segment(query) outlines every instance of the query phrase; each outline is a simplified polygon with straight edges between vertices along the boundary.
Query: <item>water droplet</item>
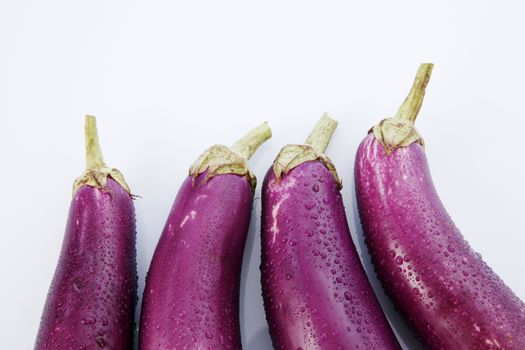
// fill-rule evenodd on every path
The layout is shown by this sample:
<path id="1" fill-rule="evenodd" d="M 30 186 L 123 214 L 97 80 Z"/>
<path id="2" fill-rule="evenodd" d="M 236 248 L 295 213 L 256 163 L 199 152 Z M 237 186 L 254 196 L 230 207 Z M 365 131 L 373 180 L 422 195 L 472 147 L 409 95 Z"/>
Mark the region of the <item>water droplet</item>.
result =
<path id="1" fill-rule="evenodd" d="M 305 204 L 305 209 L 309 210 L 313 209 L 316 205 L 315 202 L 308 202 L 306 203 Z"/>
<path id="2" fill-rule="evenodd" d="M 73 286 L 76 291 L 78 292 L 83 291 L 81 290 L 85 287 L 84 286 L 81 280 L 77 279 L 76 278 L 73 282 Z"/>
<path id="3" fill-rule="evenodd" d="M 80 321 L 85 325 L 89 325 L 94 324 L 96 323 L 96 319 L 93 317 L 91 316 L 87 316 L 85 317 Z"/>
<path id="4" fill-rule="evenodd" d="M 206 331 L 205 333 L 205 337 L 208 339 L 212 339 L 213 337 L 213 333 L 210 331 Z"/>
<path id="5" fill-rule="evenodd" d="M 104 348 L 106 344 L 106 342 L 103 336 L 99 336 L 95 338 L 96 343 L 100 348 Z"/>
<path id="6" fill-rule="evenodd" d="M 319 186 L 317 184 L 313 184 L 315 185 L 312 185 L 312 189 L 314 192 L 318 192 L 319 190 Z"/>
<path id="7" fill-rule="evenodd" d="M 396 264 L 401 265 L 403 264 L 403 258 L 401 256 L 397 256 L 395 262 L 396 260 Z"/>

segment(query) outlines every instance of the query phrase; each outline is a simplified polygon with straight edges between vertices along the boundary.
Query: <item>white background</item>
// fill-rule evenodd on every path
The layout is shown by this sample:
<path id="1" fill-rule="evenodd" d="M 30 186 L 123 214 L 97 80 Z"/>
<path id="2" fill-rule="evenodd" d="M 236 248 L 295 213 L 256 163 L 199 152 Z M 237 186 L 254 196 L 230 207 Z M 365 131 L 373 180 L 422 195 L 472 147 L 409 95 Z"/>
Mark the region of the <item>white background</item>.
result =
<path id="1" fill-rule="evenodd" d="M 0 255 L 0 336 L 2 349 L 32 349 L 43 305 L 61 247 L 73 180 L 84 170 L 83 114 L 96 114 L 106 162 L 122 170 L 133 192 L 144 197 L 135 201 L 138 226 L 138 267 L 141 294 L 147 268 L 173 199 L 191 164 L 204 149 L 215 143 L 231 144 L 259 122 L 269 121 L 275 136 L 257 152 L 250 164 L 260 180 L 283 144 L 303 142 L 320 115 L 327 110 L 341 121 L 328 152 L 345 184 L 343 191 L 351 232 L 379 298 L 401 341 L 411 349 L 420 348 L 382 293 L 369 264 L 356 211 L 352 172 L 355 149 L 370 127 L 381 118 L 393 115 L 408 91 L 420 61 L 433 61 L 436 65 L 417 124 L 426 141 L 434 181 L 444 203 L 467 239 L 521 299 L 525 299 L 524 258 L 525 233 L 523 229 L 525 186 L 524 149 L 525 51 L 523 47 L 525 9 L 521 1 L 344 1 L 68 1 L 0 1 L 0 9 Z M 246 350 L 271 349 L 260 293 L 259 190 L 258 186 L 243 266 L 241 298 L 242 341 Z"/>

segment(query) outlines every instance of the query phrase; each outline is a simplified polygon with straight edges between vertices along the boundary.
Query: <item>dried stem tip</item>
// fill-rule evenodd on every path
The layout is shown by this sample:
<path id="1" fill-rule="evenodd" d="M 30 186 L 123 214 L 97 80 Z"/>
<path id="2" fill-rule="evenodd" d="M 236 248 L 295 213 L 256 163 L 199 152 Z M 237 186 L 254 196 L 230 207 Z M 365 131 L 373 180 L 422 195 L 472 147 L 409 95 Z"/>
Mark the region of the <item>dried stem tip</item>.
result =
<path id="1" fill-rule="evenodd" d="M 243 137 L 236 142 L 230 149 L 234 152 L 243 157 L 244 159 L 249 160 L 258 148 L 260 146 L 267 140 L 271 138 L 272 134 L 271 130 L 267 122 L 264 123 L 256 127 L 249 132 Z"/>
<path id="2" fill-rule="evenodd" d="M 85 134 L 86 166 L 86 170 L 91 170 L 105 166 L 103 155 L 101 150 L 98 137 L 98 133 L 96 125 L 96 118 L 91 115 L 86 115 L 85 120 Z"/>
<path id="3" fill-rule="evenodd" d="M 319 153 L 323 154 L 326 150 L 333 134 L 336 128 L 337 128 L 338 122 L 331 117 L 329 113 L 325 112 L 308 137 L 305 144 L 310 145 L 313 149 Z"/>
<path id="4" fill-rule="evenodd" d="M 95 117 L 91 115 L 86 115 L 85 120 L 85 135 L 86 169 L 80 177 L 75 180 L 73 187 L 73 196 L 80 187 L 85 185 L 102 189 L 106 188 L 108 176 L 118 183 L 131 195 L 129 187 L 125 181 L 121 172 L 115 168 L 109 167 L 105 164 L 102 152 L 99 143 Z"/>
<path id="5" fill-rule="evenodd" d="M 394 118 L 398 120 L 410 121 L 410 122 L 414 123 L 420 110 L 425 94 L 426 87 L 430 78 L 433 68 L 433 63 L 422 63 L 419 67 L 414 82 L 410 91 Z"/>

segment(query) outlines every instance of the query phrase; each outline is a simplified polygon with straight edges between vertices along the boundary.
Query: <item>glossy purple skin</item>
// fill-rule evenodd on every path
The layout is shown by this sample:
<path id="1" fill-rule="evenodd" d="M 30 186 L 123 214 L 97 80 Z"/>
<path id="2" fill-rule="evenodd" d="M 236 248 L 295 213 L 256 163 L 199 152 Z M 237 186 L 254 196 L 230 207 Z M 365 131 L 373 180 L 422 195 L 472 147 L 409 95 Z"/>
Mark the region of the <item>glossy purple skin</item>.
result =
<path id="1" fill-rule="evenodd" d="M 155 251 L 148 274 L 144 291 L 140 327 L 140 350 L 159 349 L 201 349 L 206 350 L 241 349 L 239 306 L 240 274 L 244 247 L 250 219 L 253 194 L 247 178 L 231 174 L 217 175 L 204 184 L 205 174 L 201 174 L 193 184 L 190 176 L 184 182 L 176 198 Z"/>
<path id="2" fill-rule="evenodd" d="M 378 277 L 396 306 L 430 349 L 478 350 L 489 349 L 525 350 L 525 306 L 467 243 L 448 215 L 434 188 L 423 148 L 417 143 L 395 150 L 391 155 L 386 155 L 381 144 L 372 135 L 368 135 L 358 149 L 355 166 L 355 176 L 358 206 L 367 242 Z"/>
<path id="3" fill-rule="evenodd" d="M 340 190 L 332 175 L 321 162 L 309 161 L 298 166 L 285 175 L 277 183 L 273 169 L 269 170 L 264 181 L 262 193 L 262 261 L 261 265 L 264 305 L 274 348 L 278 350 L 351 349 L 400 349 L 365 274 L 350 235 Z"/>
<path id="4" fill-rule="evenodd" d="M 46 302 L 36 342 L 35 349 L 41 350 L 130 349 L 132 345 L 137 282 L 135 245 L 136 239 L 135 214 L 131 196 L 116 182 L 108 177 L 107 188 L 103 190 L 85 185 L 79 188 L 73 198 L 60 257 Z"/>

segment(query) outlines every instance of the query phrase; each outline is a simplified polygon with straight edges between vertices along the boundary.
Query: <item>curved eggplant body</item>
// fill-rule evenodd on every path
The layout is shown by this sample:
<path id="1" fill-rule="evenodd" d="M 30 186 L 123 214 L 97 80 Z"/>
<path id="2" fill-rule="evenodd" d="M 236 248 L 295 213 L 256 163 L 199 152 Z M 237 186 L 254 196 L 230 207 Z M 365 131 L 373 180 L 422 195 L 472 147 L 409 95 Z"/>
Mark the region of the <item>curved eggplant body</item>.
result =
<path id="1" fill-rule="evenodd" d="M 358 149 L 355 166 L 355 176 L 358 206 L 368 245 L 376 271 L 385 289 L 405 318 L 422 338 L 430 349 L 479 350 L 490 349 L 525 350 L 525 306 L 467 243 L 446 212 L 434 188 L 423 148 L 417 143 L 396 149 L 388 156 L 381 145 L 371 133 L 365 139 Z"/>
<path id="2" fill-rule="evenodd" d="M 240 277 L 243 252 L 250 219 L 253 194 L 247 177 L 230 174 L 217 175 L 205 182 L 206 172 L 196 178 L 188 177 L 183 184 L 173 205 L 155 252 L 146 281 L 142 307 L 140 330 L 140 349 L 175 349 L 179 350 L 190 349 L 241 349 L 239 316 L 239 299 Z"/>
<path id="3" fill-rule="evenodd" d="M 400 349 L 398 344 L 381 309 L 362 267 L 350 235 L 339 186 L 325 165 L 317 161 L 308 161 L 297 166 L 276 181 L 273 169 L 269 170 L 264 181 L 262 193 L 262 280 L 264 303 L 270 331 L 275 349 L 281 350 L 346 349 Z"/>
<path id="4" fill-rule="evenodd" d="M 137 283 L 135 243 L 136 239 L 135 214 L 131 196 L 124 188 L 109 177 L 106 188 L 101 189 L 85 185 L 79 188 L 72 201 L 61 254 L 46 303 L 35 347 L 39 350 L 82 349 L 119 349 L 126 350 L 132 348 L 134 315 Z"/>

